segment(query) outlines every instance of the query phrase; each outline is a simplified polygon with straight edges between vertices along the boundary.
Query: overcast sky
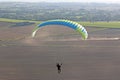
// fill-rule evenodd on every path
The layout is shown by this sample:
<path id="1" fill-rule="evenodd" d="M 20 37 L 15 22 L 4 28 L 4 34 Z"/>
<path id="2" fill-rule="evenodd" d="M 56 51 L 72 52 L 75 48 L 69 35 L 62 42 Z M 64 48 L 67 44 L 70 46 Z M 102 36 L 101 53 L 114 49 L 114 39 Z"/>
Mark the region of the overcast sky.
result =
<path id="1" fill-rule="evenodd" d="M 0 1 L 5 2 L 5 1 L 14 2 L 12 1 L 19 2 L 91 2 L 104 3 L 102 2 L 109 3 L 120 3 L 120 0 L 0 0 Z"/>

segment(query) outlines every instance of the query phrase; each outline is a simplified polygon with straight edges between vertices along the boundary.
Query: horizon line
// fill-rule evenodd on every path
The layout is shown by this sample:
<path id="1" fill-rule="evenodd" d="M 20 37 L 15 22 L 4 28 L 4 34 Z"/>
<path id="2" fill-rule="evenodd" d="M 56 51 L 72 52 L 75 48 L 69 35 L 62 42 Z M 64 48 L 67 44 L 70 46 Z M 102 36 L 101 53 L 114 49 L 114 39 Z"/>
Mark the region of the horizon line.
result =
<path id="1" fill-rule="evenodd" d="M 66 2 L 68 1 L 64 2 L 60 1 L 62 2 L 56 2 L 44 1 L 37 1 L 33 2 L 29 1 L 31 2 L 27 1 L 0 1 L 0 4 L 2 2 L 6 2 L 4 3 L 9 2 L 14 2 L 27 3 L 99 3 L 112 4 L 120 4 L 120 3 L 114 2 L 74 2 L 70 1 L 72 2 Z"/>

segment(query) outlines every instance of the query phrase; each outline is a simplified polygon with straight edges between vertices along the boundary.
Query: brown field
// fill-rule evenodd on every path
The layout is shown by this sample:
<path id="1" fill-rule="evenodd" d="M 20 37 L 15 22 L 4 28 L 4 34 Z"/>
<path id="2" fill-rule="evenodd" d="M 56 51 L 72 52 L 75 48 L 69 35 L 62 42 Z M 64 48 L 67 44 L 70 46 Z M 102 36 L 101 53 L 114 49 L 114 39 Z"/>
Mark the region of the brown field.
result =
<path id="1" fill-rule="evenodd" d="M 71 29 L 64 27 L 59 27 L 53 26 L 41 28 L 34 39 L 31 38 L 31 33 L 34 28 L 32 24 L 31 26 L 26 26 L 22 27 L 2 28 L 0 30 L 0 80 L 120 80 L 120 75 L 119 77 L 120 71 L 120 38 L 120 29 L 111 29 L 91 28 L 87 28 L 89 35 L 89 36 L 88 40 L 83 41 L 78 33 Z M 57 73 L 56 66 L 55 67 L 56 62 L 62 62 L 62 73 L 60 74 Z M 0 23 L 2 26 L 7 24 L 2 24 Z"/>

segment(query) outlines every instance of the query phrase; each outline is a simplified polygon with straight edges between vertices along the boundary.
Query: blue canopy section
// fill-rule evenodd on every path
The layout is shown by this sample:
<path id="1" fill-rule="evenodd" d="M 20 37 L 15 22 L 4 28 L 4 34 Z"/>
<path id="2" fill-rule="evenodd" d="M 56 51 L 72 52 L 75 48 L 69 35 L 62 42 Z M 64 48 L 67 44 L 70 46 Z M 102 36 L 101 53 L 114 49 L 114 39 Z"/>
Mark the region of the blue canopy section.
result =
<path id="1" fill-rule="evenodd" d="M 42 23 L 37 26 L 40 27 L 41 27 L 49 25 L 61 25 L 69 27 L 76 30 L 78 25 L 77 23 L 77 25 L 71 21 L 65 20 L 49 20 L 51 21 L 47 21 Z"/>

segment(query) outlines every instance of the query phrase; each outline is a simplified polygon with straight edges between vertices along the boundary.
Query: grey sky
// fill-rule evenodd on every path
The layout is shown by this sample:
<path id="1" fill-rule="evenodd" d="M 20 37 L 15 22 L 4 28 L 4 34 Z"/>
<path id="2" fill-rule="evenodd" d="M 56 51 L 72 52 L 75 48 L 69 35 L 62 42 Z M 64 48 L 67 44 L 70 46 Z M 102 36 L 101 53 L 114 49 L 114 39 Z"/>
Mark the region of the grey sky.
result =
<path id="1" fill-rule="evenodd" d="M 100 3 L 98 2 L 104 3 L 102 2 L 109 3 L 120 3 L 120 0 L 0 0 L 1 1 L 5 1 L 14 2 L 12 1 L 19 2 L 97 2 Z"/>

